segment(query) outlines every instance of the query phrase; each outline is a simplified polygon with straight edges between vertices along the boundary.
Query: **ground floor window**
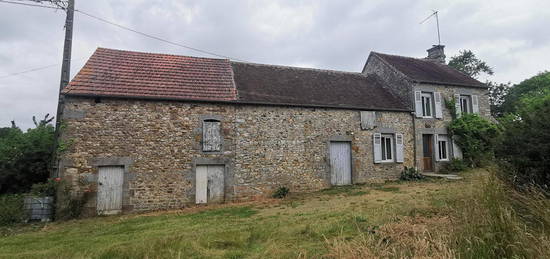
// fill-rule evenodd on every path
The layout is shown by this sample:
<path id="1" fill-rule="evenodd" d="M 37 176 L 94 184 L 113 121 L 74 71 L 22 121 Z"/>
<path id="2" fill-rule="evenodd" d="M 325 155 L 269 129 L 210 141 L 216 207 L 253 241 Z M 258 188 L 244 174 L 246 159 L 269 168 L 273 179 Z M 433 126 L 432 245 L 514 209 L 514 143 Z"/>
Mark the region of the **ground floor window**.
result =
<path id="1" fill-rule="evenodd" d="M 447 136 L 441 135 L 439 135 L 437 139 L 438 141 L 438 150 L 439 160 L 449 160 L 448 153 L 449 144 Z"/>
<path id="2" fill-rule="evenodd" d="M 381 137 L 381 144 L 382 162 L 389 162 L 393 161 L 393 135 L 389 134 L 383 134 Z"/>

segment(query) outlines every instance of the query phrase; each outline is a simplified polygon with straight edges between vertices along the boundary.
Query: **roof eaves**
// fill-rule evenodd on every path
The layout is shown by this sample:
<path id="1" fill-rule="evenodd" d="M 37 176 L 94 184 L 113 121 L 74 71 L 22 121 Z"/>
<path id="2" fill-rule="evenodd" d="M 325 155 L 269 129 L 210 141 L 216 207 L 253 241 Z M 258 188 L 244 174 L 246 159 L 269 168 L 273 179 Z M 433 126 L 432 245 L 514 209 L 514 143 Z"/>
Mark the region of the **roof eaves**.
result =
<path id="1" fill-rule="evenodd" d="M 417 83 L 433 84 L 440 85 L 448 85 L 466 87 L 482 88 L 486 88 L 488 87 L 481 83 L 479 84 L 466 84 L 447 82 L 432 81 L 424 80 L 416 80 L 412 79 L 412 82 Z"/>
<path id="2" fill-rule="evenodd" d="M 215 100 L 193 99 L 176 98 L 166 97 L 138 96 L 116 95 L 89 94 L 67 93 L 62 93 L 63 95 L 76 97 L 97 98 L 129 99 L 140 100 L 163 101 L 191 102 L 210 103 L 236 104 L 251 105 L 281 106 L 303 107 L 308 108 L 326 108 L 341 109 L 364 110 L 380 111 L 399 112 L 410 112 L 410 109 L 402 108 L 379 108 L 361 107 L 349 105 L 327 105 L 305 104 L 280 103 L 260 102 L 256 102 L 233 100 Z"/>

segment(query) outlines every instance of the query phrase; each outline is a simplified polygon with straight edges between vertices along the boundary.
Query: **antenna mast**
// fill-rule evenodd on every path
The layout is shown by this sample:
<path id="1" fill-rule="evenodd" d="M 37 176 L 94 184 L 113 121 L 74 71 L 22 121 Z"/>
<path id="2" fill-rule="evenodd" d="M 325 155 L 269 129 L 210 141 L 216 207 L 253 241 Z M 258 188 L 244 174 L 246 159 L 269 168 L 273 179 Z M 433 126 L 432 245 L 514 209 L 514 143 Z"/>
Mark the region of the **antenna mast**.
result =
<path id="1" fill-rule="evenodd" d="M 439 25 L 438 12 L 437 10 L 433 10 L 432 9 L 433 13 L 422 21 L 419 23 L 422 24 L 432 17 L 435 16 L 436 20 L 437 29 L 438 41 L 438 45 L 441 45 L 440 32 Z"/>

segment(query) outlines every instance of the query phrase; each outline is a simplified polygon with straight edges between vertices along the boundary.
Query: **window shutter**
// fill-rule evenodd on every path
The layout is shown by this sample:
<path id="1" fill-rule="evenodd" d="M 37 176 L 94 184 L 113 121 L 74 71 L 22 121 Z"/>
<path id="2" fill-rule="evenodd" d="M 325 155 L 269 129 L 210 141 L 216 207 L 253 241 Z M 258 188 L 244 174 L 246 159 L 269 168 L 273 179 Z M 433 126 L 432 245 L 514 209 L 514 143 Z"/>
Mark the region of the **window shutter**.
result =
<path id="1" fill-rule="evenodd" d="M 460 98 L 460 94 L 454 94 L 455 107 L 456 113 L 456 118 L 460 118 L 461 116 L 461 109 Z"/>
<path id="2" fill-rule="evenodd" d="M 374 128 L 376 115 L 375 111 L 362 111 L 360 112 L 361 120 L 361 129 L 365 130 L 369 130 Z"/>
<path id="3" fill-rule="evenodd" d="M 415 109 L 416 117 L 421 117 L 423 116 L 422 111 L 422 104 L 421 91 L 416 91 L 414 92 L 415 96 Z"/>
<path id="4" fill-rule="evenodd" d="M 203 121 L 203 151 L 221 151 L 221 138 L 220 134 L 221 126 L 220 128 L 221 123 L 218 121 Z"/>
<path id="5" fill-rule="evenodd" d="M 381 134 L 379 133 L 374 133 L 373 136 L 373 149 L 374 159 L 374 163 L 380 163 L 382 159 L 381 148 Z"/>
<path id="6" fill-rule="evenodd" d="M 478 114 L 479 112 L 478 96 L 477 95 L 473 95 L 471 96 L 472 98 L 472 112 Z"/>
<path id="7" fill-rule="evenodd" d="M 441 93 L 439 92 L 434 92 L 435 111 L 435 117 L 439 119 L 443 118 L 442 111 L 442 100 Z"/>
<path id="8" fill-rule="evenodd" d="M 463 155 L 461 150 L 459 146 L 456 143 L 456 137 L 454 137 L 452 141 L 453 157 L 453 158 L 458 159 L 463 159 Z"/>
<path id="9" fill-rule="evenodd" d="M 439 161 L 440 159 L 439 154 L 439 150 L 438 135 L 436 134 L 433 135 L 434 141 L 434 153 L 435 161 Z"/>
<path id="10" fill-rule="evenodd" d="M 398 133 L 398 134 L 394 135 L 396 136 L 396 150 L 395 154 L 396 158 L 396 162 L 400 163 L 404 162 L 404 152 L 403 148 L 404 146 L 403 142 L 404 142 L 403 138 L 403 134 Z"/>

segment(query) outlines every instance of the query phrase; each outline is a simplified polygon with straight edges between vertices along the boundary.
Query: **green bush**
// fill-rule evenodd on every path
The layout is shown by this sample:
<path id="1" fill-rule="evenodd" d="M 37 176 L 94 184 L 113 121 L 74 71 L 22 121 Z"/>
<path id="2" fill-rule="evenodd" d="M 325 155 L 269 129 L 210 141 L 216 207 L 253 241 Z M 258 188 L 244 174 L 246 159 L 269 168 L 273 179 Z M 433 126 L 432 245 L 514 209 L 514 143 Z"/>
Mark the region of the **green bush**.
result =
<path id="1" fill-rule="evenodd" d="M 23 196 L 15 194 L 13 195 L 0 195 L 0 226 L 5 226 L 14 224 L 19 223 L 23 221 L 25 215 L 23 207 Z"/>
<path id="2" fill-rule="evenodd" d="M 51 178 L 46 181 L 47 182 L 41 183 L 33 184 L 31 188 L 31 194 L 37 196 L 55 196 L 57 191 L 57 189 L 60 184 L 60 178 Z"/>
<path id="3" fill-rule="evenodd" d="M 452 172 L 460 172 L 465 170 L 468 169 L 468 165 L 467 164 L 464 160 L 458 159 L 453 158 L 448 164 L 446 164 L 443 171 Z"/>
<path id="4" fill-rule="evenodd" d="M 277 188 L 273 194 L 272 196 L 273 198 L 277 198 L 281 199 L 286 197 L 290 191 L 289 188 L 285 187 L 286 186 L 282 186 L 278 188 Z"/>
<path id="5" fill-rule="evenodd" d="M 461 117 L 452 121 L 449 126 L 449 131 L 462 151 L 465 162 L 469 165 L 476 167 L 482 166 L 484 162 L 489 161 L 494 157 L 494 149 L 498 142 L 501 130 L 496 124 L 486 119 L 481 117 L 477 114 L 466 114 Z"/>
<path id="6" fill-rule="evenodd" d="M 410 167 L 411 168 L 406 167 L 405 168 L 401 173 L 400 179 L 404 181 L 414 181 L 421 180 L 425 178 L 425 176 L 420 173 L 416 168 Z"/>

